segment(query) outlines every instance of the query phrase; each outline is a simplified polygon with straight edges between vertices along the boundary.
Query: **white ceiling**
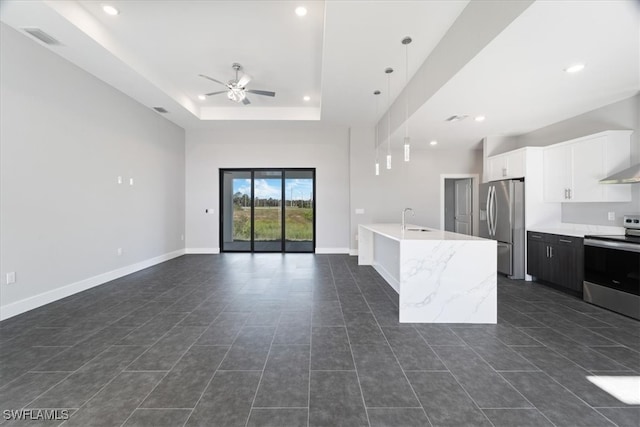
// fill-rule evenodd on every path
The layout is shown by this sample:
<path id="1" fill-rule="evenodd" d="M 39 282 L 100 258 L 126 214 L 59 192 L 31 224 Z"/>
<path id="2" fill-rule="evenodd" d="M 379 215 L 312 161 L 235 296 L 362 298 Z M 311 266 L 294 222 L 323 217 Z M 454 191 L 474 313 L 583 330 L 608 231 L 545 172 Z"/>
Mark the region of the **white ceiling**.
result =
<path id="1" fill-rule="evenodd" d="M 149 107 L 161 106 L 170 111 L 165 117 L 186 129 L 225 126 L 293 126 L 307 125 L 372 126 L 382 116 L 387 104 L 385 67 L 393 66 L 391 102 L 405 86 L 405 50 L 400 41 L 406 34 L 414 38 L 409 48 L 409 76 L 417 71 L 467 5 L 469 1 L 377 1 L 315 0 L 281 1 L 104 0 L 121 10 L 117 17 L 105 15 L 98 1 L 6 1 L 0 3 L 0 20 L 15 28 L 38 27 L 64 44 L 48 48 Z M 640 90 L 640 3 L 633 0 L 583 1 L 536 1 L 461 69 L 450 76 L 447 82 L 414 113 L 410 121 L 411 136 L 418 146 L 438 138 L 440 148 L 474 147 L 484 135 L 523 133 L 627 97 Z M 204 73 L 224 82 L 233 77 L 232 62 L 239 62 L 253 78 L 248 88 L 276 91 L 276 98 L 251 95 L 251 106 L 242 106 L 227 100 L 225 94 L 198 100 L 197 95 L 225 88 L 197 76 Z M 573 61 L 587 62 L 584 72 L 569 76 L 561 70 Z M 443 119 L 454 114 L 467 114 L 471 117 L 459 123 L 446 123 Z M 307 6 L 308 14 L 301 18 L 293 12 L 298 5 Z M 383 90 L 377 115 L 374 89 Z M 487 116 L 482 125 L 471 120 L 476 113 Z M 312 97 L 308 103 L 302 100 L 304 94 Z"/>
<path id="2" fill-rule="evenodd" d="M 456 148 L 467 145 L 488 135 L 516 135 L 531 131 L 632 96 L 640 90 L 640 1 L 537 1 L 464 67 L 415 113 L 409 123 L 415 141 L 425 147 L 432 138 L 439 141 L 438 148 Z M 585 69 L 581 73 L 569 74 L 563 71 L 567 66 L 579 62 L 586 63 Z M 457 122 L 445 122 L 445 118 L 455 114 L 468 115 L 467 119 Z M 476 115 L 487 116 L 483 123 L 473 121 Z M 395 140 L 400 140 L 401 136 L 398 131 Z"/>

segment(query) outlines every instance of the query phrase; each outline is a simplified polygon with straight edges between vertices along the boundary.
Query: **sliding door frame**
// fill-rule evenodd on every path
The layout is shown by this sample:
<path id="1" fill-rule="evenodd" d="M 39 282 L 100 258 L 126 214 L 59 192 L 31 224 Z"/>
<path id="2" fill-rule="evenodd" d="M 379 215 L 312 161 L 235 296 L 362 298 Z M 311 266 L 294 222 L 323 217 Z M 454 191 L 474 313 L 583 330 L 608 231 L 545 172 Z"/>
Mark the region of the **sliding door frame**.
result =
<path id="1" fill-rule="evenodd" d="M 221 252 L 262 253 L 315 253 L 316 241 L 316 168 L 219 168 L 219 246 Z M 255 172 L 260 172 L 263 171 L 270 171 L 281 172 L 281 219 L 281 249 L 274 251 L 255 251 L 254 227 L 255 215 Z M 286 177 L 287 171 L 307 171 L 311 172 L 312 178 L 312 218 L 313 216 L 312 226 L 313 234 L 311 251 L 304 251 L 286 250 L 286 224 L 285 219 L 286 215 Z M 224 249 L 224 186 L 224 172 L 249 172 L 251 175 L 251 191 L 250 204 L 251 208 L 250 217 L 250 251 L 242 250 Z"/>

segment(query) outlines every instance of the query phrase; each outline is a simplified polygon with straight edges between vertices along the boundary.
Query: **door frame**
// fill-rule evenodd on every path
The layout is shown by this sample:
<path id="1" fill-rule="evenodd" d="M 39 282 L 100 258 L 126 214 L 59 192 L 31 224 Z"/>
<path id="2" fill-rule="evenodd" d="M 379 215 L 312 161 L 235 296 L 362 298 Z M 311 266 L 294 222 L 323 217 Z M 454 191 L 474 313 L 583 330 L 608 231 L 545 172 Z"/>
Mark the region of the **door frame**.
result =
<path id="1" fill-rule="evenodd" d="M 294 167 L 289 168 L 275 167 L 271 168 L 267 167 L 254 168 L 250 167 L 244 168 L 219 168 L 219 242 L 220 252 L 259 253 L 315 253 L 316 243 L 316 168 Z M 281 217 L 281 250 L 275 251 L 260 251 L 256 252 L 254 246 L 254 212 L 255 188 L 255 173 L 261 171 L 277 171 L 281 172 L 282 180 L 281 198 L 282 202 Z M 224 212 L 223 208 L 224 204 L 224 173 L 228 171 L 231 172 L 250 172 L 252 191 L 250 199 L 251 211 L 251 233 L 250 250 L 224 250 L 224 237 L 223 230 Z M 302 251 L 286 250 L 286 224 L 285 220 L 286 200 L 286 188 L 285 184 L 287 171 L 310 171 L 312 175 L 312 209 L 313 217 L 312 226 L 313 234 L 311 251 Z"/>
<path id="2" fill-rule="evenodd" d="M 477 237 L 479 228 L 479 201 L 478 197 L 479 191 L 479 174 L 440 174 L 440 229 L 445 230 L 445 179 L 462 179 L 471 178 L 472 182 L 472 235 Z"/>

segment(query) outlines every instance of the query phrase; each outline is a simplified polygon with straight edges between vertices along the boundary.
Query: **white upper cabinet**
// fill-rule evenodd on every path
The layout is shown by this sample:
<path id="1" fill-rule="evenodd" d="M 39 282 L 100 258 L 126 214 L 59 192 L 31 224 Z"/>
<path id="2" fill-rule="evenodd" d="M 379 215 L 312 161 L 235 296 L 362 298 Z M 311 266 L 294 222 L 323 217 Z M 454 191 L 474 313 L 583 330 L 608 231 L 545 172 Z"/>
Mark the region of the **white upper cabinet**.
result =
<path id="1" fill-rule="evenodd" d="M 545 202 L 594 202 L 631 201 L 631 191 L 630 184 L 608 185 L 599 183 L 599 180 L 630 166 L 630 136 L 633 131 L 608 131 L 553 145 L 544 148 L 543 163 L 544 198 Z"/>
<path id="2" fill-rule="evenodd" d="M 515 178 L 521 178 L 525 176 L 525 149 L 519 149 L 510 152 L 493 156 L 487 159 L 489 173 L 488 171 L 487 181 L 492 181 Z"/>
<path id="3" fill-rule="evenodd" d="M 570 177 L 567 172 L 571 166 L 571 151 L 569 146 L 562 146 L 546 148 L 543 153 L 543 166 L 544 200 L 548 202 L 559 202 L 568 200 L 568 189 L 570 186 Z"/>

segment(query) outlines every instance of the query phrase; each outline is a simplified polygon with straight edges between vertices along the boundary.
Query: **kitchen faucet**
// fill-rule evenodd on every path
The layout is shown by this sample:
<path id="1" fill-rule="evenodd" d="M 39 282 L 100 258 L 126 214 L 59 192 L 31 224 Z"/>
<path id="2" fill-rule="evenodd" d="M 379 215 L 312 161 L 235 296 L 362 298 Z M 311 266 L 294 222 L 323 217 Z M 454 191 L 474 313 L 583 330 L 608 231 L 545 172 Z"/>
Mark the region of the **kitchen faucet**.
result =
<path id="1" fill-rule="evenodd" d="M 411 215 L 414 216 L 415 214 L 412 208 L 405 208 L 402 212 L 402 231 L 404 232 L 406 229 L 406 225 L 405 216 L 407 212 L 411 212 Z"/>

